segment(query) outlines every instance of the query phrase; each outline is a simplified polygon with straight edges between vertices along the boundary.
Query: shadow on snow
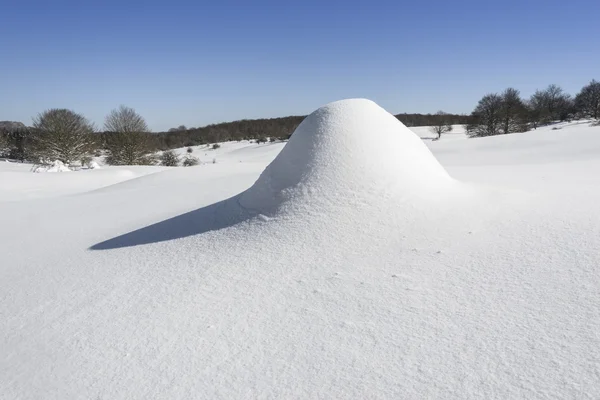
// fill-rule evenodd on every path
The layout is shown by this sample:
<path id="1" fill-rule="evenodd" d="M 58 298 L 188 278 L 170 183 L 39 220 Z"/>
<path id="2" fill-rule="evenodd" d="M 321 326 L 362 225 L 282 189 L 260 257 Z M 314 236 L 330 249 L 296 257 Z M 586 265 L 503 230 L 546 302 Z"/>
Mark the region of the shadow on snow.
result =
<path id="1" fill-rule="evenodd" d="M 232 226 L 252 218 L 256 214 L 243 209 L 238 202 L 238 195 L 229 199 L 189 212 L 104 241 L 91 246 L 89 250 L 106 250 L 130 247 L 173 240 L 222 229 Z"/>

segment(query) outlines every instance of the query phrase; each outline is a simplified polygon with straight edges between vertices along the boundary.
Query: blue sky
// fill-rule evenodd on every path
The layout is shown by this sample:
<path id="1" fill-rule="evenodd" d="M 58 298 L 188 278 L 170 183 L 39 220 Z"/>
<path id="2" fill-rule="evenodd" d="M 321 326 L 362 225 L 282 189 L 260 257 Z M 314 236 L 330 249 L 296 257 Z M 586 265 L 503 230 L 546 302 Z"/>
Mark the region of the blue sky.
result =
<path id="1" fill-rule="evenodd" d="M 15 120 L 30 124 L 32 116 L 48 108 L 70 108 L 85 115 L 100 127 L 106 113 L 124 103 L 144 115 L 153 130 L 158 131 L 179 125 L 198 126 L 237 119 L 305 114 L 330 101 L 353 97 L 371 98 L 392 113 L 445 111 L 468 114 L 482 95 L 513 86 L 525 96 L 554 82 L 573 94 L 593 78 L 600 79 L 600 2 L 596 0 L 445 1 L 258 1 L 96 1 L 0 0 L 0 120 Z"/>

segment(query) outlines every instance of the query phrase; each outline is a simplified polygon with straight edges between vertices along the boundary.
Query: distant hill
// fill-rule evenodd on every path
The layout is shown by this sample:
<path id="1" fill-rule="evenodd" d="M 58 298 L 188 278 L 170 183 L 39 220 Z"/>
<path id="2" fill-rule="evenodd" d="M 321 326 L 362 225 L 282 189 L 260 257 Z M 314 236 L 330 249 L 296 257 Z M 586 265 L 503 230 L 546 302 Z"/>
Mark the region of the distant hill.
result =
<path id="1" fill-rule="evenodd" d="M 26 128 L 26 125 L 20 122 L 10 121 L 0 121 L 0 130 L 17 130 Z"/>

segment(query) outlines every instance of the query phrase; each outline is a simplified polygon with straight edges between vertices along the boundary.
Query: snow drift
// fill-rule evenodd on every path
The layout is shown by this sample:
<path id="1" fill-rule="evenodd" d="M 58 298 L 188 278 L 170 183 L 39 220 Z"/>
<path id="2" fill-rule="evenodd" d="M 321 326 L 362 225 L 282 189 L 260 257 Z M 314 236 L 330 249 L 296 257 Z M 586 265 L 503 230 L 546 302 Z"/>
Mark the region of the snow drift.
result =
<path id="1" fill-rule="evenodd" d="M 240 197 L 240 203 L 243 207 L 268 214 L 284 209 L 300 207 L 320 207 L 376 194 L 426 195 L 446 188 L 452 181 L 448 175 L 419 137 L 407 128 L 392 115 L 370 100 L 362 99 L 350 99 L 327 104 L 309 115 L 298 127 L 282 151 L 260 176 L 256 183 Z"/>
<path id="2" fill-rule="evenodd" d="M 44 172 L 48 172 L 52 173 L 57 172 L 71 172 L 71 171 L 68 166 L 63 163 L 63 162 L 59 160 L 55 160 L 55 161 L 48 165 L 43 165 L 35 166 L 32 170 L 32 172 L 40 173 Z"/>

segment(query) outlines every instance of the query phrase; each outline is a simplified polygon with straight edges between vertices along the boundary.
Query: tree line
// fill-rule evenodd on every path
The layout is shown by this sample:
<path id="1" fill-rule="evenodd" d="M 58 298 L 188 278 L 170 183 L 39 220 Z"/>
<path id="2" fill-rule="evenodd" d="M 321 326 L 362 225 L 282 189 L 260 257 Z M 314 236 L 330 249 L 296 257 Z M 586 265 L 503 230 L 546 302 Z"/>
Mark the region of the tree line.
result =
<path id="1" fill-rule="evenodd" d="M 527 99 L 523 99 L 517 89 L 509 88 L 500 93 L 489 93 L 482 97 L 471 114 L 472 120 L 466 127 L 467 134 L 472 137 L 481 137 L 527 131 L 557 121 L 568 121 L 573 119 L 590 118 L 598 120 L 600 116 L 600 82 L 592 80 L 574 97 L 564 91 L 560 86 L 553 84 L 542 90 L 537 90 Z"/>
<path id="2" fill-rule="evenodd" d="M 0 155 L 23 161 L 46 164 L 58 160 L 68 165 L 78 163 L 82 165 L 89 164 L 94 156 L 104 156 L 107 163 L 113 165 L 147 165 L 156 163 L 157 159 L 155 155 L 157 144 L 156 138 L 151 134 L 145 120 L 131 108 L 123 106 L 111 111 L 104 121 L 104 132 L 99 133 L 94 124 L 82 115 L 67 109 L 49 109 L 34 117 L 32 127 L 16 127 L 0 129 Z"/>
<path id="3" fill-rule="evenodd" d="M 0 156 L 26 161 L 46 163 L 58 160 L 66 164 L 90 162 L 92 156 L 104 156 L 107 163 L 113 165 L 142 165 L 160 162 L 165 165 L 179 164 L 179 159 L 170 149 L 194 146 L 233 140 L 255 140 L 259 143 L 268 140 L 286 140 L 306 116 L 302 116 L 236 121 L 210 125 L 199 128 L 187 128 L 182 125 L 167 132 L 151 133 L 146 121 L 132 108 L 122 106 L 111 111 L 105 119 L 101 132 L 84 116 L 68 109 L 49 109 L 33 118 L 33 127 L 26 127 L 21 124 L 0 124 Z M 542 90 L 538 90 L 528 99 L 523 99 L 517 89 L 509 88 L 500 93 L 489 93 L 482 97 L 470 115 L 451 114 L 440 111 L 434 114 L 397 114 L 397 118 L 407 126 L 429 126 L 438 137 L 452 130 L 452 125 L 465 125 L 468 136 L 481 137 L 519 132 L 523 132 L 554 121 L 563 121 L 575 118 L 600 118 L 600 82 L 593 80 L 573 97 L 554 84 Z M 188 151 L 183 165 L 194 165 L 198 162 Z M 157 150 L 164 150 L 160 159 L 156 155 Z"/>
<path id="4" fill-rule="evenodd" d="M 19 124 L 0 127 L 0 156 L 26 161 L 39 162 L 43 163 L 58 160 L 67 164 L 78 162 L 82 164 L 88 163 L 92 155 L 97 156 L 105 155 L 105 162 L 112 165 L 135 165 L 161 163 L 165 165 L 178 165 L 179 161 L 186 165 L 194 165 L 199 162 L 188 153 L 183 160 L 178 160 L 174 153 L 167 150 L 208 144 L 227 141 L 254 140 L 259 143 L 268 141 L 287 140 L 306 116 L 292 116 L 277 118 L 245 120 L 214 124 L 198 128 L 188 128 L 183 125 L 165 132 L 151 133 L 144 118 L 131 108 L 122 106 L 106 116 L 101 132 L 82 115 L 67 109 L 49 109 L 33 118 L 33 126 L 29 127 Z M 398 114 L 396 117 L 408 126 L 428 125 L 437 119 L 437 115 L 427 114 Z M 471 117 L 464 115 L 444 114 L 453 123 L 468 123 Z M 154 154 L 160 150 L 164 151 L 159 159 Z"/>

